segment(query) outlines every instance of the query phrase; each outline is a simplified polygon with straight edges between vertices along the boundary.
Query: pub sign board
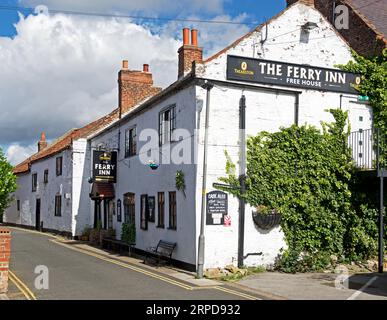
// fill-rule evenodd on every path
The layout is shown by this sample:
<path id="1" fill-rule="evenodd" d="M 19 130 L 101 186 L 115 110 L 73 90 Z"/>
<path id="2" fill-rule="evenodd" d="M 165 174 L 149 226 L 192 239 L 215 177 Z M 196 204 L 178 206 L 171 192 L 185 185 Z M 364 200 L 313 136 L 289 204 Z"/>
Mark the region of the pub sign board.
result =
<path id="1" fill-rule="evenodd" d="M 331 69 L 305 65 L 294 64 L 276 61 L 227 55 L 227 79 L 232 80 L 243 81 L 291 87 L 296 87 L 314 90 L 329 91 L 353 94 L 358 94 L 358 91 L 352 85 L 359 85 L 361 81 L 360 75 L 342 71 L 337 69 Z"/>
<path id="2" fill-rule="evenodd" d="M 228 213 L 228 197 L 227 193 L 220 191 L 214 191 L 207 193 L 206 198 L 207 209 L 206 220 L 206 225 L 224 225 L 224 218 Z"/>
<path id="3" fill-rule="evenodd" d="M 101 151 L 93 150 L 93 175 L 94 181 L 101 182 L 107 182 L 114 183 L 116 182 L 117 164 L 117 152 L 113 151 L 114 152 Z"/>

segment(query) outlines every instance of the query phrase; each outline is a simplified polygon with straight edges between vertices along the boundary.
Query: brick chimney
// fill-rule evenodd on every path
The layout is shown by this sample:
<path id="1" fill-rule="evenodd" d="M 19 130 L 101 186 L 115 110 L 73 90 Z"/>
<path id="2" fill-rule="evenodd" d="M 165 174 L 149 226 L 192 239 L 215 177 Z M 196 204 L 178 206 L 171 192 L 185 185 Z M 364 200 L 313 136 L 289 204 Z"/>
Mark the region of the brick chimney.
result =
<path id="1" fill-rule="evenodd" d="M 183 45 L 179 48 L 178 53 L 179 58 L 178 67 L 178 79 L 192 70 L 192 64 L 195 60 L 195 62 L 202 63 L 203 59 L 203 49 L 198 46 L 198 32 L 195 28 L 191 30 L 191 43 L 189 43 L 189 29 L 184 27 L 183 32 Z"/>
<path id="2" fill-rule="evenodd" d="M 154 95 L 161 91 L 161 88 L 153 86 L 153 80 L 152 75 L 149 71 L 149 65 L 144 63 L 142 71 L 132 70 L 128 69 L 128 60 L 123 60 L 122 64 L 122 68 L 118 74 L 119 98 L 120 117 L 134 106 L 146 98 Z"/>
<path id="3" fill-rule="evenodd" d="M 304 3 L 305 5 L 312 6 L 314 7 L 315 5 L 315 0 L 286 0 L 287 2 L 287 6 L 289 6 L 297 2 Z"/>
<path id="4" fill-rule="evenodd" d="M 38 143 L 38 152 L 39 152 L 46 148 L 48 144 L 47 145 L 46 137 L 44 132 L 41 133 L 40 141 Z"/>

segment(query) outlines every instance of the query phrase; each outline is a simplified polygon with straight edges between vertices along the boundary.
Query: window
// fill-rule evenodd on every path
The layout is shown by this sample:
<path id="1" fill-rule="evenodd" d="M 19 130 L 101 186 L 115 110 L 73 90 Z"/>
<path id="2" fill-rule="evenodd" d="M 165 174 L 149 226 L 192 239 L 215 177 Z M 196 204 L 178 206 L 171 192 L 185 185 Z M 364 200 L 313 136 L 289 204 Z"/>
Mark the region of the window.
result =
<path id="1" fill-rule="evenodd" d="M 157 227 L 162 228 L 164 228 L 164 219 L 165 213 L 164 215 L 165 205 L 165 197 L 164 192 L 158 192 L 158 222 Z"/>
<path id="2" fill-rule="evenodd" d="M 155 197 L 153 196 L 149 196 L 148 199 L 148 218 L 149 222 L 155 222 Z"/>
<path id="3" fill-rule="evenodd" d="M 32 192 L 36 192 L 37 188 L 37 173 L 33 173 L 35 174 L 32 174 Z"/>
<path id="4" fill-rule="evenodd" d="M 44 172 L 44 183 L 48 183 L 48 174 L 49 172 L 47 168 Z"/>
<path id="5" fill-rule="evenodd" d="M 176 117 L 175 106 L 173 106 L 168 109 L 161 112 L 160 111 L 159 118 L 159 144 L 160 146 L 169 142 L 172 141 L 172 135 L 173 131 L 176 129 Z"/>
<path id="6" fill-rule="evenodd" d="M 176 200 L 176 192 L 169 192 L 169 229 L 176 229 L 177 225 L 177 219 Z"/>
<path id="7" fill-rule="evenodd" d="M 20 211 L 20 200 L 17 200 L 17 211 Z"/>
<path id="8" fill-rule="evenodd" d="M 57 194 L 55 197 L 55 216 L 56 216 L 60 217 L 61 215 L 61 209 L 62 199 L 60 194 Z"/>
<path id="9" fill-rule="evenodd" d="M 136 155 L 137 151 L 137 142 L 136 138 L 137 136 L 136 131 L 136 127 L 132 127 L 134 128 L 127 129 L 125 132 L 125 157 L 130 157 Z"/>
<path id="10" fill-rule="evenodd" d="M 140 225 L 141 229 L 146 230 L 148 229 L 148 197 L 145 193 L 145 195 L 141 195 L 141 205 L 140 220 L 141 218 Z"/>
<path id="11" fill-rule="evenodd" d="M 57 176 L 61 176 L 62 174 L 62 170 L 63 158 L 61 157 L 57 157 L 56 160 L 56 174 Z"/>
<path id="12" fill-rule="evenodd" d="M 135 194 L 133 193 L 128 193 L 124 195 L 124 222 L 127 223 L 135 223 Z"/>

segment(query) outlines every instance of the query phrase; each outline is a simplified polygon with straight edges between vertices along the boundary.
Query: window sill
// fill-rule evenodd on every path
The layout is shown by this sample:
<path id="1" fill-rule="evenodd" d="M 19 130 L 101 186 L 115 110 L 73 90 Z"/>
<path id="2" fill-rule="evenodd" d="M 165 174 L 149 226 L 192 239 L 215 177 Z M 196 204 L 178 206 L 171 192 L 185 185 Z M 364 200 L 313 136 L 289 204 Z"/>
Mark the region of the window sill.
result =
<path id="1" fill-rule="evenodd" d="M 177 227 L 170 227 L 166 228 L 169 230 L 173 230 L 176 231 L 177 229 Z"/>
<path id="2" fill-rule="evenodd" d="M 156 228 L 160 228 L 164 229 L 166 227 L 163 225 L 157 225 Z"/>

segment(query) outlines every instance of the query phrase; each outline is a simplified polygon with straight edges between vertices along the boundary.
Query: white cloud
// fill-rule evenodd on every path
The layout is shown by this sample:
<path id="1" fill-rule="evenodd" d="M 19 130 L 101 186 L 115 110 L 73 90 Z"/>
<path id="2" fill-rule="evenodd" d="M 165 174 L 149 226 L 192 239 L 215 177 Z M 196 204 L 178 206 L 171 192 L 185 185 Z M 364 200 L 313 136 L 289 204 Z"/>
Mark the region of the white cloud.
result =
<path id="1" fill-rule="evenodd" d="M 132 23 L 126 19 L 111 19 L 57 14 L 47 16 L 43 15 L 22 17 L 16 25 L 17 35 L 13 38 L 0 37 L 0 60 L 2 64 L 0 75 L 0 146 L 12 145 L 6 150 L 13 162 L 31 153 L 34 149 L 29 144 L 35 146 L 42 131 L 46 132 L 48 139 L 55 139 L 74 127 L 79 127 L 109 112 L 117 106 L 117 73 L 124 58 L 129 60 L 129 68 L 134 69 L 141 69 L 143 63 L 149 63 L 156 85 L 165 87 L 177 79 L 177 50 L 181 43 L 181 24 L 172 22 L 165 25 L 151 25 L 143 26 Z M 199 45 L 204 47 L 206 57 L 223 48 L 248 31 L 247 27 L 241 25 L 202 24 L 195 26 L 199 31 Z M 243 15 L 233 19 L 229 16 L 219 15 L 214 20 L 243 21 L 247 17 Z"/>
<path id="2" fill-rule="evenodd" d="M 6 145 L 16 141 L 25 146 L 37 140 L 41 131 L 46 131 L 48 138 L 54 138 L 74 127 L 78 127 L 111 111 L 117 106 L 117 74 L 123 58 L 127 58 L 131 69 L 141 69 L 143 63 L 149 63 L 156 85 L 166 86 L 177 78 L 177 48 L 181 43 L 168 35 L 155 35 L 145 28 L 121 19 L 90 18 L 59 15 L 48 16 L 41 15 L 24 17 L 16 24 L 17 34 L 13 39 L 0 37 L 0 59 L 1 63 L 0 84 L 0 145 Z"/>
<path id="3" fill-rule="evenodd" d="M 23 5 L 34 7 L 40 5 L 46 5 L 48 9 L 73 10 L 79 10 L 91 12 L 109 12 L 116 11 L 134 13 L 145 13 L 155 15 L 166 13 L 171 16 L 178 14 L 182 15 L 191 13 L 212 14 L 217 14 L 222 13 L 224 4 L 228 0 L 177 0 L 179 1 L 168 0 L 86 0 L 18 0 Z"/>
<path id="4" fill-rule="evenodd" d="M 5 155 L 10 163 L 13 165 L 20 163 L 37 151 L 37 149 L 36 145 L 32 145 L 24 147 L 17 144 L 12 144 L 14 145 L 9 146 L 7 150 L 5 151 Z"/>

